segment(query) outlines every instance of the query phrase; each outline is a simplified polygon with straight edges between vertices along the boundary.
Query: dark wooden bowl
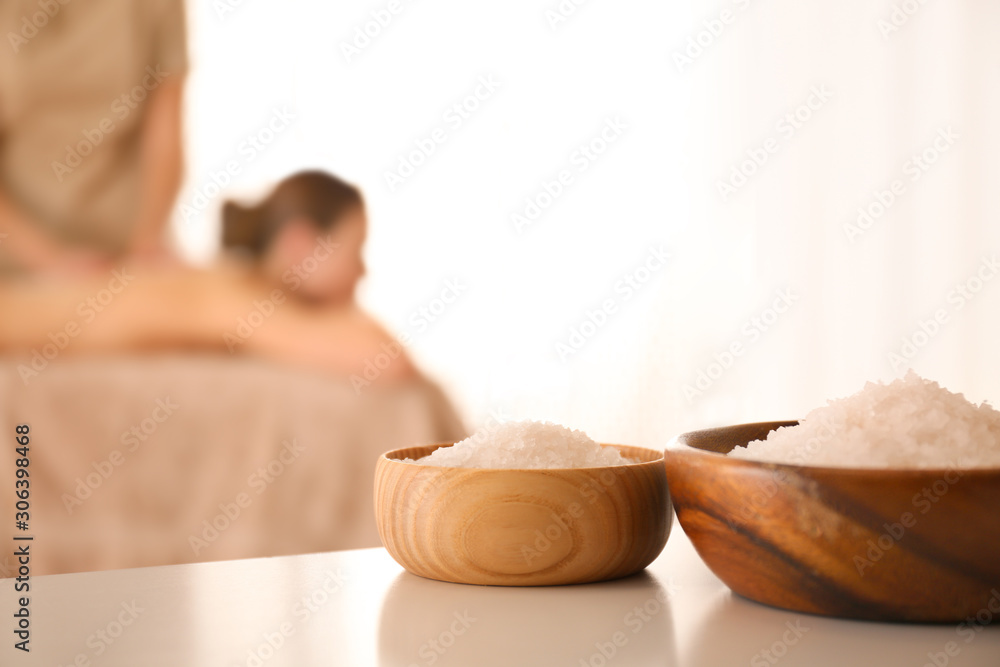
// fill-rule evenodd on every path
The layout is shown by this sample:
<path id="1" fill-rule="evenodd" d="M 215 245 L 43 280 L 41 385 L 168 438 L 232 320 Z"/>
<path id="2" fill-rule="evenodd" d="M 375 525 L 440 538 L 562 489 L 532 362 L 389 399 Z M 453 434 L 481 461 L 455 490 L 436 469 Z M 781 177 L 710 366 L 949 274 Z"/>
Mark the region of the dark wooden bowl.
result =
<path id="1" fill-rule="evenodd" d="M 918 622 L 955 622 L 996 617 L 1000 609 L 1000 469 L 874 469 L 819 467 L 767 463 L 726 457 L 731 449 L 765 437 L 771 430 L 798 422 L 767 422 L 696 431 L 677 436 L 664 452 L 668 484 L 680 524 L 709 568 L 735 592 L 758 602 L 796 611 L 855 619 Z"/>

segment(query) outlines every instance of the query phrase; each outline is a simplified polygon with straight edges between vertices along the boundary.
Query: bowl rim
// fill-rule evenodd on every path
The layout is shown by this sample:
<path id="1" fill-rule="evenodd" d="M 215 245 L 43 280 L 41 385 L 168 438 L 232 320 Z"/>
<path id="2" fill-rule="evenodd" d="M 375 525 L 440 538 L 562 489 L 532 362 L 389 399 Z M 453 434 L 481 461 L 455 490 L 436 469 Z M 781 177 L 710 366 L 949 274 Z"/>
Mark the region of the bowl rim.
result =
<path id="1" fill-rule="evenodd" d="M 781 427 L 798 425 L 801 420 L 776 420 L 772 421 L 751 422 L 699 429 L 678 434 L 669 440 L 664 451 L 664 461 L 676 455 L 694 455 L 726 462 L 722 465 L 750 467 L 797 472 L 806 474 L 813 473 L 832 475 L 836 474 L 852 476 L 891 475 L 902 477 L 917 477 L 932 476 L 939 477 L 951 472 L 959 472 L 962 477 L 969 475 L 976 477 L 1000 475 L 1000 466 L 962 467 L 874 467 L 816 465 L 805 463 L 789 463 L 760 459 L 730 458 L 727 453 L 722 453 L 695 447 L 683 440 L 689 436 L 700 433 L 744 427 L 774 425 L 769 433 Z"/>
<path id="2" fill-rule="evenodd" d="M 601 447 L 626 447 L 643 450 L 657 455 L 654 459 L 618 465 L 611 465 L 580 467 L 546 468 L 494 468 L 463 466 L 438 466 L 418 463 L 414 461 L 405 461 L 399 458 L 394 458 L 389 455 L 406 450 L 434 448 L 430 451 L 435 451 L 440 448 L 453 446 L 457 443 L 440 443 L 397 448 L 384 452 L 380 455 L 378 460 L 394 464 L 408 465 L 433 470 L 449 470 L 479 472 L 526 472 L 539 473 L 594 470 L 609 470 L 631 468 L 647 465 L 663 465 L 665 458 L 664 450 L 638 446 L 600 442 Z"/>

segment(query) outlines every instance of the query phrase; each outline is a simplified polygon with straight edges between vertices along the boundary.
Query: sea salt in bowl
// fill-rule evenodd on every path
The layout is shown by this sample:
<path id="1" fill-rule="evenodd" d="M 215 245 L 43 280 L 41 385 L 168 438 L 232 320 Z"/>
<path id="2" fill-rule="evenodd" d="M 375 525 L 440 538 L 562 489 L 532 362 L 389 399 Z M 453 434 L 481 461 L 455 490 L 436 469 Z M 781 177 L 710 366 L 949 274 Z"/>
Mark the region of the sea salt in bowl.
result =
<path id="1" fill-rule="evenodd" d="M 726 456 L 735 448 L 766 437 L 772 430 L 798 422 L 751 423 L 680 434 L 666 447 L 665 464 L 673 502 L 682 527 L 709 568 L 736 593 L 765 604 L 808 613 L 869 620 L 972 623 L 1000 622 L 1000 467 L 872 468 L 778 463 Z M 837 435 L 832 435 L 824 447 L 836 447 Z"/>
<path id="2" fill-rule="evenodd" d="M 530 586 L 586 583 L 618 578 L 641 571 L 661 553 L 670 532 L 672 513 L 661 451 L 610 444 L 636 463 L 596 467 L 535 469 L 448 467 L 414 462 L 444 445 L 393 450 L 382 455 L 377 462 L 374 493 L 376 519 L 382 542 L 392 557 L 409 572 L 427 578 L 456 583 L 514 586 Z"/>

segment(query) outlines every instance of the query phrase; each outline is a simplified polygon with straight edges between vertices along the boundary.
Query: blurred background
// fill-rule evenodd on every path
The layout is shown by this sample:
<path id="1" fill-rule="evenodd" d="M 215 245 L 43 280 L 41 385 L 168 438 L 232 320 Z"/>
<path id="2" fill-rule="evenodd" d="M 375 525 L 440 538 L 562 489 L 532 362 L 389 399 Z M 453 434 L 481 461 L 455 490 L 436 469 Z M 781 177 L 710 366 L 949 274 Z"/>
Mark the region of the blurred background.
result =
<path id="1" fill-rule="evenodd" d="M 855 392 L 868 380 L 894 378 L 910 367 L 975 401 L 1000 398 L 996 380 L 1000 280 L 992 281 L 999 242 L 997 177 L 1000 50 L 994 37 L 1000 8 L 984 0 L 937 3 L 853 0 L 817 6 L 783 0 L 667 3 L 514 1 L 488 7 L 446 0 L 392 4 L 293 2 L 192 2 L 188 6 L 192 67 L 186 97 L 187 176 L 173 226 L 185 255 L 205 262 L 215 251 L 221 197 L 255 197 L 296 168 L 319 166 L 361 186 L 371 222 L 362 302 L 397 334 L 408 333 L 415 360 L 444 385 L 472 429 L 498 412 L 502 417 L 548 419 L 583 429 L 597 439 L 661 448 L 678 431 L 716 424 L 799 417 L 826 399 Z M 267 124 L 282 109 L 295 116 L 286 129 L 271 136 Z M 465 287 L 452 304 L 435 303 L 449 280 Z M 212 177 L 234 159 L 241 169 L 220 189 Z"/>
<path id="2" fill-rule="evenodd" d="M 35 572 L 67 572 L 377 546 L 371 487 L 376 459 L 390 449 L 450 441 L 511 418 L 548 420 L 580 429 L 599 441 L 662 448 L 679 432 L 722 424 L 799 418 L 825 402 L 913 370 L 976 402 L 1000 399 L 999 368 L 1000 132 L 1000 45 L 995 38 L 1000 6 L 986 1 L 856 0 L 818 5 L 787 0 L 696 2 L 522 0 L 486 5 L 446 0 L 352 2 L 215 0 L 58 3 L 18 0 L 0 6 L 0 26 L 11 26 L 11 51 L 0 51 L 0 259 L 31 237 L 14 207 L 59 210 L 46 221 L 51 231 L 93 232 L 111 208 L 76 206 L 109 186 L 123 201 L 105 260 L 87 279 L 70 273 L 0 286 L 0 433 L 28 423 L 36 440 L 34 531 L 48 547 Z M 291 251 L 296 217 L 287 213 L 266 254 L 235 288 L 218 260 L 224 201 L 258 204 L 283 179 L 306 168 L 331 172 L 362 189 L 369 220 L 359 301 L 389 331 L 336 329 L 353 302 L 312 302 L 266 270 L 312 260 L 314 235 Z M 423 375 L 383 355 L 386 391 L 362 391 L 346 369 L 378 359 L 388 334 L 405 346 Z M 183 103 L 183 178 L 169 220 L 170 243 L 203 273 L 179 266 L 131 224 L 159 233 L 181 166 L 176 115 Z M 286 290 L 289 302 L 267 326 L 249 284 Z M 115 272 L 132 256 L 154 276 L 117 290 Z M 73 149 L 63 139 L 93 155 L 75 175 L 49 169 Z M 227 332 L 256 315 L 239 355 L 223 347 Z M 353 293 L 361 232 L 339 262 Z M 126 342 L 156 316 L 166 320 L 146 349 Z M 235 289 L 212 313 L 198 306 L 213 284 Z M 164 298 L 158 271 L 175 271 L 184 299 Z M 75 304 L 103 293 L 102 315 L 89 321 Z M 146 67 L 180 74 L 153 94 Z M 142 114 L 107 106 L 129 95 L 147 101 Z M 168 332 L 205 321 L 206 339 Z M 88 137 L 106 121 L 110 138 L 96 149 Z M 0 458 L 0 477 L 12 479 L 11 464 Z M 339 231 L 365 229 L 358 216 Z M 279 328 L 300 315 L 302 329 Z"/>

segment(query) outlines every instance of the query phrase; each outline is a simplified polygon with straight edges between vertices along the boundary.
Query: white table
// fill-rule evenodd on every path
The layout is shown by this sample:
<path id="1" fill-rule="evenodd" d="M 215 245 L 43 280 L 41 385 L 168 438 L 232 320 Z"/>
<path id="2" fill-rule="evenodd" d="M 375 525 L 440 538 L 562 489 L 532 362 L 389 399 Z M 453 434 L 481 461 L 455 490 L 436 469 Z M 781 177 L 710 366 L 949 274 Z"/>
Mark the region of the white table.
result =
<path id="1" fill-rule="evenodd" d="M 867 665 L 923 667 L 935 654 L 939 666 L 972 667 L 1000 665 L 1000 619 L 966 642 L 955 626 L 924 626 L 836 620 L 772 609 L 735 596 L 703 564 L 676 523 L 667 548 L 645 573 L 612 583 L 544 588 L 488 588 L 441 583 L 406 574 L 381 548 L 273 558 L 32 578 L 31 656 L 13 650 L 12 580 L 3 581 L 0 665 L 107 665 L 188 667 L 249 665 L 472 666 L 690 665 L 694 667 Z M 957 655 L 947 656 L 948 643 L 954 641 Z"/>

